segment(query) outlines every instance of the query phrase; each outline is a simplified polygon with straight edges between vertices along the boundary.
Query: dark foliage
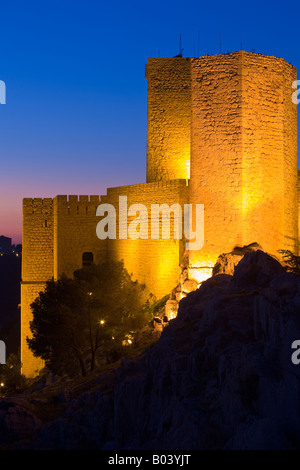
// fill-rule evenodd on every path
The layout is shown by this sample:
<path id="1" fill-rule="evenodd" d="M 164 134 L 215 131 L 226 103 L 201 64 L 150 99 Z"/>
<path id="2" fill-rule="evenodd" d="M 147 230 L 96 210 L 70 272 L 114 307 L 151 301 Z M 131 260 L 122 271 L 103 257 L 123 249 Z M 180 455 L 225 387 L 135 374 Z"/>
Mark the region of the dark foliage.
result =
<path id="1" fill-rule="evenodd" d="M 279 252 L 282 256 L 285 269 L 287 272 L 291 272 L 297 275 L 300 275 L 300 256 L 294 255 L 291 251 L 287 250 L 279 250 Z"/>
<path id="2" fill-rule="evenodd" d="M 76 271 L 73 279 L 63 276 L 58 280 L 48 280 L 45 289 L 32 304 L 33 319 L 31 323 L 32 339 L 27 339 L 28 344 L 34 355 L 43 359 L 48 369 L 57 374 L 77 375 L 79 365 L 82 376 L 96 367 L 105 358 L 118 358 L 123 347 L 130 344 L 136 332 L 148 323 L 151 316 L 151 304 L 152 298 L 147 291 L 145 286 L 133 281 L 121 262 L 117 263 L 110 262 L 86 267 Z"/>

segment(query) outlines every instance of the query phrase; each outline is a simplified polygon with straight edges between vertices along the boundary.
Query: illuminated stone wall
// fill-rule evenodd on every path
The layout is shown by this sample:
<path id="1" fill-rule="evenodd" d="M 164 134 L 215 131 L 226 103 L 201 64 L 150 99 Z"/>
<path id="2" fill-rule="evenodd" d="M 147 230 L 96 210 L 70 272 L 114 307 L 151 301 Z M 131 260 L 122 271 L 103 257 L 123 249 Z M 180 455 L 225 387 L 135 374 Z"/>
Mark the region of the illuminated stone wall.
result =
<path id="1" fill-rule="evenodd" d="M 242 243 L 242 175 L 241 152 L 242 141 L 241 130 L 242 111 L 240 99 L 241 93 L 240 68 L 238 60 L 229 55 L 212 57 L 206 56 L 200 59 L 191 59 L 192 75 L 192 107 L 190 199 L 192 204 L 203 203 L 205 212 L 205 240 L 203 249 L 199 252 L 190 252 L 190 262 L 191 266 L 200 268 L 199 273 L 193 272 L 193 276 L 200 280 L 204 278 L 210 272 L 203 268 L 212 267 L 219 253 L 232 250 L 234 245 Z"/>
<path id="2" fill-rule="evenodd" d="M 258 242 L 264 250 L 275 255 L 279 249 L 290 249 L 297 254 L 298 247 L 298 224 L 296 183 L 297 177 L 297 110 L 291 99 L 291 84 L 296 78 L 296 69 L 282 59 L 250 53 L 239 52 L 225 55 L 207 56 L 197 59 L 191 59 L 192 99 L 191 164 L 190 200 L 193 203 L 202 202 L 205 207 L 205 244 L 201 252 L 190 252 L 190 264 L 194 267 L 213 266 L 219 254 L 231 251 L 235 245 L 247 245 L 253 242 Z"/>
<path id="3" fill-rule="evenodd" d="M 287 249 L 297 252 L 298 248 L 297 207 L 297 108 L 291 99 L 291 85 L 296 78 L 296 69 L 282 59 L 247 53 L 240 54 L 243 69 L 242 82 L 242 105 L 243 113 L 242 130 L 243 198 L 243 219 L 244 241 L 258 241 L 265 250 L 275 254 L 277 249 Z"/>
<path id="4" fill-rule="evenodd" d="M 298 201 L 297 199 L 298 215 L 298 234 L 300 234 L 300 171 L 298 170 L 297 188 L 297 193 Z M 298 256 L 300 251 L 298 247 Z"/>
<path id="5" fill-rule="evenodd" d="M 108 189 L 106 196 L 57 196 L 53 199 L 23 199 L 23 236 L 21 306 L 21 349 L 22 371 L 27 377 L 34 376 L 43 366 L 43 362 L 35 358 L 27 347 L 26 337 L 31 335 L 29 324 L 32 318 L 31 304 L 45 287 L 46 281 L 53 277 L 57 279 L 63 274 L 72 277 L 75 270 L 82 267 L 83 253 L 87 252 L 92 253 L 94 262 L 98 263 L 105 259 L 119 261 L 123 259 L 127 270 L 140 282 L 146 284 L 150 292 L 159 298 L 169 293 L 179 275 L 179 264 L 184 248 L 182 239 L 161 239 L 153 240 L 143 239 L 133 240 L 129 237 L 124 240 L 119 240 L 119 196 L 126 195 L 128 208 L 135 203 L 143 204 L 147 210 L 149 231 L 148 235 L 151 239 L 151 204 L 185 204 L 188 197 L 188 188 L 186 180 L 176 180 L 167 182 L 161 182 Z M 117 239 L 98 240 L 96 233 L 96 227 L 100 219 L 96 214 L 97 207 L 103 203 L 110 203 L 116 208 Z M 172 236 L 174 221 L 171 213 L 170 226 Z M 128 217 L 128 226 L 135 217 Z"/>
<path id="6" fill-rule="evenodd" d="M 92 253 L 94 262 L 99 263 L 106 255 L 106 247 L 104 242 L 100 242 L 96 234 L 96 226 L 99 218 L 96 217 L 96 210 L 101 201 L 100 196 L 94 196 L 60 195 L 55 197 L 53 201 L 54 223 L 54 275 L 56 279 L 63 274 L 72 277 L 75 270 L 82 267 L 83 253 Z"/>
<path id="7" fill-rule="evenodd" d="M 177 57 L 175 58 L 149 59 L 146 68 L 146 76 L 148 89 L 147 108 L 147 182 L 189 178 L 190 172 L 190 140 L 191 118 L 191 90 L 190 59 Z"/>
<path id="8" fill-rule="evenodd" d="M 58 196 L 53 199 L 23 199 L 23 235 L 22 258 L 21 307 L 21 349 L 22 371 L 27 377 L 34 376 L 43 366 L 43 362 L 33 356 L 26 343 L 26 338 L 31 336 L 29 325 L 32 318 L 31 304 L 45 287 L 46 281 L 54 277 L 56 280 L 62 273 L 72 278 L 74 270 L 82 267 L 82 256 L 84 252 L 92 252 L 96 263 L 105 257 L 105 242 L 100 243 L 96 235 L 96 210 L 100 200 L 99 196 Z"/>
<path id="9" fill-rule="evenodd" d="M 174 204 L 179 204 L 182 208 L 188 201 L 188 186 L 186 180 L 174 180 L 166 182 L 159 182 L 107 189 L 107 198 L 101 197 L 102 202 L 113 204 L 119 215 L 119 196 L 127 196 L 128 209 L 133 203 L 143 204 L 147 210 L 148 239 L 141 239 L 134 240 L 130 238 L 123 240 L 119 239 L 119 220 L 117 216 L 117 240 L 108 240 L 107 244 L 109 257 L 113 260 L 124 260 L 126 269 L 133 274 L 133 278 L 147 285 L 148 289 L 158 299 L 169 293 L 174 288 L 174 284 L 179 277 L 179 267 L 184 250 L 184 239 L 173 239 L 174 229 L 174 215 L 171 211 L 170 224 L 171 239 L 162 239 L 162 214 L 160 214 L 160 228 L 159 239 L 153 239 L 151 233 L 152 222 L 151 217 L 151 204 L 166 204 L 170 207 Z M 128 226 L 135 217 L 128 217 Z M 179 222 L 183 223 L 183 213 Z"/>
<path id="10" fill-rule="evenodd" d="M 23 200 L 23 224 L 22 247 L 22 271 L 21 294 L 21 359 L 23 364 L 22 371 L 27 377 L 34 376 L 43 366 L 42 361 L 32 355 L 27 346 L 26 337 L 32 337 L 29 326 L 32 316 L 30 305 L 45 287 L 45 281 L 53 277 L 54 273 L 53 242 L 53 200 L 48 198 L 42 199 L 26 199 Z"/>

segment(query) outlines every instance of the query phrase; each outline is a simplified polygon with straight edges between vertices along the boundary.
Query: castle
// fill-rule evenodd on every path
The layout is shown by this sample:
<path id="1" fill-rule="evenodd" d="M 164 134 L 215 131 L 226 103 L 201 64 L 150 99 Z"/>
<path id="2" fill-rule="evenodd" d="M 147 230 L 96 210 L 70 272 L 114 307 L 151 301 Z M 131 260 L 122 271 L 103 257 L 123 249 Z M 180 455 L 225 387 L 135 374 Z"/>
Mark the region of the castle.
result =
<path id="1" fill-rule="evenodd" d="M 30 336 L 29 323 L 31 316 L 30 305 L 51 277 L 57 278 L 63 273 L 71 277 L 75 269 L 92 262 L 98 263 L 105 259 L 124 260 L 125 266 L 134 277 L 148 286 L 149 290 L 159 298 L 169 293 L 178 279 L 179 266 L 184 255 L 188 262 L 189 276 L 198 282 L 209 277 L 218 256 L 236 247 L 258 242 L 268 253 L 278 255 L 277 250 L 289 250 L 298 255 L 298 223 L 297 108 L 292 102 L 292 83 L 297 79 L 295 67 L 280 58 L 241 51 L 233 53 L 195 58 L 151 58 L 146 65 L 146 76 L 148 88 L 147 105 L 147 183 L 107 189 L 107 195 L 75 196 L 59 195 L 53 198 L 23 199 L 23 245 L 21 299 L 21 358 L 23 365 L 23 373 L 27 376 L 34 376 L 42 364 L 27 349 L 26 336 Z M 100 203 L 109 203 L 118 208 L 119 196 L 127 196 L 128 205 L 139 203 L 148 207 L 152 204 L 204 204 L 204 246 L 199 250 L 185 251 L 184 239 L 119 239 L 99 239 L 95 233 L 99 219 L 95 213 Z"/>

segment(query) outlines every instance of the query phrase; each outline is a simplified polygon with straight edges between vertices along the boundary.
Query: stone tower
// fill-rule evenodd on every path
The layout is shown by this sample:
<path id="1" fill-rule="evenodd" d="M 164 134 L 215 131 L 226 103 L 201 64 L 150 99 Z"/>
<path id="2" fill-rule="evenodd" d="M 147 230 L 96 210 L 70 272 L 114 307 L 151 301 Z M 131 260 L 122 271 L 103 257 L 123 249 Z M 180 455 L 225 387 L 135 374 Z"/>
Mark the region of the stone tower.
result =
<path id="1" fill-rule="evenodd" d="M 235 53 L 195 58 L 149 59 L 146 71 L 148 82 L 148 106 L 147 181 L 171 178 L 189 178 L 189 200 L 191 204 L 203 203 L 205 208 L 205 243 L 200 252 L 189 252 L 190 269 L 199 280 L 206 278 L 220 253 L 231 251 L 233 247 L 257 242 L 269 253 L 278 255 L 277 250 L 286 248 L 297 254 L 298 248 L 297 144 L 297 107 L 292 102 L 292 82 L 297 79 L 295 67 L 280 58 L 240 51 Z"/>

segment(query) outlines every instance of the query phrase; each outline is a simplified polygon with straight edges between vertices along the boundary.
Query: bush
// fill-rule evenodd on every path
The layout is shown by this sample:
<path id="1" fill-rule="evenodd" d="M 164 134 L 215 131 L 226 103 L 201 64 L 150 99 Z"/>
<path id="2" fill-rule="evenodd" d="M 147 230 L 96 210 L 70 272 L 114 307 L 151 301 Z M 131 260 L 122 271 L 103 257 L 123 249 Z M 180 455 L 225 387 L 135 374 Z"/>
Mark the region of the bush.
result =
<path id="1" fill-rule="evenodd" d="M 294 255 L 291 251 L 287 250 L 279 250 L 280 255 L 281 254 L 283 261 L 283 265 L 285 269 L 287 272 L 291 272 L 297 275 L 300 275 L 300 256 L 298 256 Z"/>

